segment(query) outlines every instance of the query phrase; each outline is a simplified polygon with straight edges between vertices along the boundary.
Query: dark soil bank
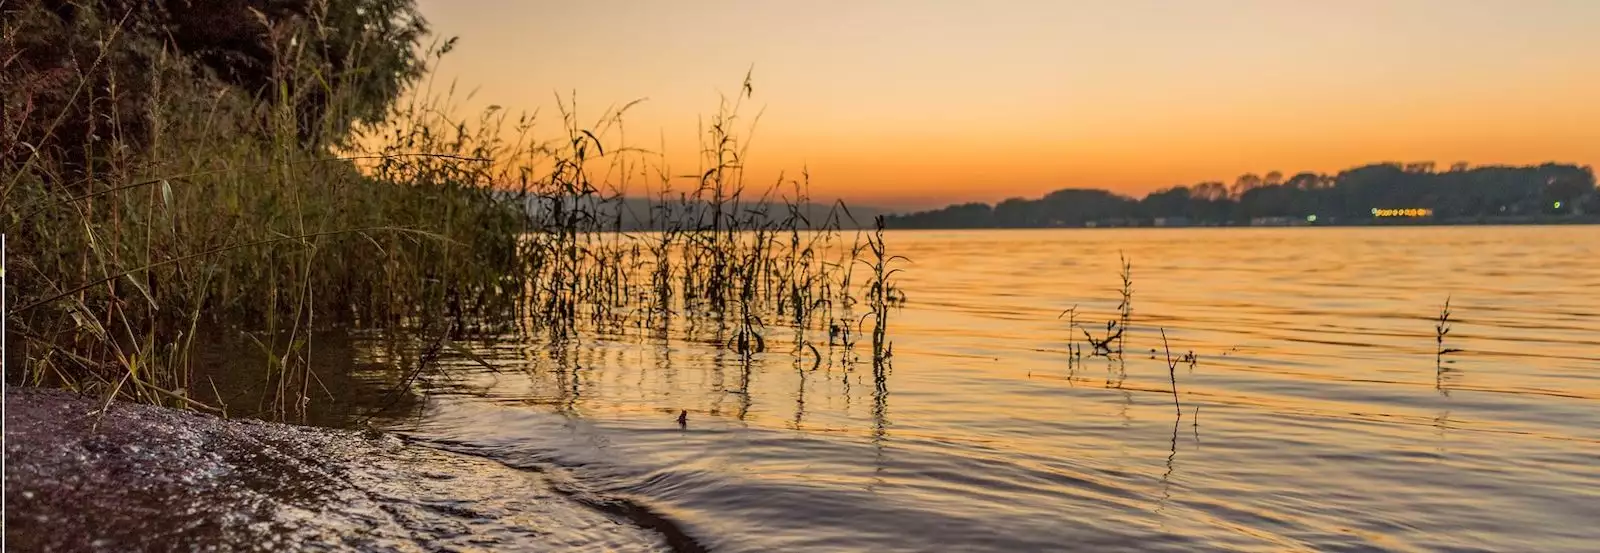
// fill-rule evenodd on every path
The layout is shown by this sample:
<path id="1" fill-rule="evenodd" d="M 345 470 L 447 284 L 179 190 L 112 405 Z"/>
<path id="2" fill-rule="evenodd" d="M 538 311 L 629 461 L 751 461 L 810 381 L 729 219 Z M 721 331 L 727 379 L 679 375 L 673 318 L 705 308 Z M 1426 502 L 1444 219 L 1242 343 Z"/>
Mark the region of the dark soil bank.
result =
<path id="1" fill-rule="evenodd" d="M 156 407 L 116 403 L 96 421 L 97 402 L 61 391 L 11 387 L 5 392 L 5 531 L 8 551 L 391 551 L 664 550 L 662 536 L 592 510 L 553 488 L 550 475 L 512 469 L 493 462 L 404 443 L 398 438 L 376 432 L 337 431 L 258 422 L 227 420 Z"/>

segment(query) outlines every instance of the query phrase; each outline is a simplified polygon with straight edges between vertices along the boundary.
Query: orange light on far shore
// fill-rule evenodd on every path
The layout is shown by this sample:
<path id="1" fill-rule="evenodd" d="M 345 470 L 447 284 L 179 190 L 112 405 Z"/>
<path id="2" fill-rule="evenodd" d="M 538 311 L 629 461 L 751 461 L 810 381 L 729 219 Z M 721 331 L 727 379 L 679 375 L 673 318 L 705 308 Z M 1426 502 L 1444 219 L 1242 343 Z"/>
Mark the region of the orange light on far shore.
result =
<path id="1" fill-rule="evenodd" d="M 1426 217 L 1434 215 L 1432 208 L 1400 208 L 1396 209 L 1380 208 L 1374 208 L 1370 211 L 1374 217 Z"/>

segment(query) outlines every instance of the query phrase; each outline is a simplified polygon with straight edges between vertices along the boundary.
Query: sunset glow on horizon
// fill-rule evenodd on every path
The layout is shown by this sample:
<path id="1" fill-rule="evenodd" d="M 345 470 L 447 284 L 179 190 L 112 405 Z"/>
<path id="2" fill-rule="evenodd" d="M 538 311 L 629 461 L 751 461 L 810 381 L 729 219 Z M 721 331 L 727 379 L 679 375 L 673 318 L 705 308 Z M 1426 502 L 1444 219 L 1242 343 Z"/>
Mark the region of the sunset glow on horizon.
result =
<path id="1" fill-rule="evenodd" d="M 583 122 L 599 117 L 606 107 L 643 99 L 625 118 L 629 144 L 664 151 L 674 168 L 695 166 L 698 120 L 717 111 L 719 93 L 733 97 L 752 66 L 754 93 L 743 111 L 747 123 L 760 111 L 749 162 L 752 185 L 809 169 L 813 197 L 900 209 L 1036 196 L 1065 187 L 1103 188 L 1135 196 L 1173 185 L 1232 180 L 1241 173 L 1334 171 L 1375 161 L 1435 161 L 1439 166 L 1560 162 L 1600 166 L 1600 2 L 1577 0 L 1502 1 L 1190 2 L 1146 0 L 1125 2 L 739 1 L 552 3 L 422 0 L 419 7 L 440 37 L 461 37 L 433 78 L 476 93 L 456 107 L 472 112 L 494 104 L 516 111 L 554 113 L 557 95 L 576 94 Z M 546 134 L 559 130 L 553 117 L 540 116 Z"/>

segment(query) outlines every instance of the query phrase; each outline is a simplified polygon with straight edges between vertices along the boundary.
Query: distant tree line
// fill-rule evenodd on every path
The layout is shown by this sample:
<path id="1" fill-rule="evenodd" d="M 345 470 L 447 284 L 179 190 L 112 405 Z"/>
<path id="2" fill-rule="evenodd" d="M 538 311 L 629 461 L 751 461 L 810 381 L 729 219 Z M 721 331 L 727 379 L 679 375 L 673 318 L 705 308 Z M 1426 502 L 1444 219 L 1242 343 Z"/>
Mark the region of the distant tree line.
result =
<path id="1" fill-rule="evenodd" d="M 889 217 L 887 223 L 894 228 L 992 228 L 1179 225 L 1244 225 L 1262 221 L 1315 221 L 1319 223 L 1356 224 L 1372 220 L 1374 209 L 1429 208 L 1435 221 L 1511 218 L 1532 218 L 1600 213 L 1600 193 L 1591 167 L 1551 163 L 1534 166 L 1470 166 L 1461 162 L 1439 172 L 1433 162 L 1372 164 L 1345 170 L 1333 175 L 1303 172 L 1286 177 L 1281 172 L 1242 175 L 1230 186 L 1220 182 L 1205 182 L 1189 186 L 1177 186 L 1153 192 L 1140 199 L 1098 189 L 1061 189 L 1037 199 L 1011 198 L 994 205 L 971 203 Z"/>

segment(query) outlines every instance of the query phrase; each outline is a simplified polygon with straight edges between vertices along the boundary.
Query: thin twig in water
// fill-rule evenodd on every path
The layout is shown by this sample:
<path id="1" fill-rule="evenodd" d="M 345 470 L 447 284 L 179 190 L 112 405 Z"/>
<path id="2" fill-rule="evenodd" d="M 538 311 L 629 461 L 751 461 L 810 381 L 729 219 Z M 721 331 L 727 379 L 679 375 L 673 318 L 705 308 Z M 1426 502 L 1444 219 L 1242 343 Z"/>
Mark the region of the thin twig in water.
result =
<path id="1" fill-rule="evenodd" d="M 1176 382 L 1176 368 L 1178 361 L 1172 358 L 1170 349 L 1164 328 L 1161 328 L 1161 334 L 1166 354 L 1166 360 L 1169 370 L 1169 376 L 1171 383 L 1175 409 L 1180 420 L 1182 413 L 1178 395 L 1179 394 Z"/>

